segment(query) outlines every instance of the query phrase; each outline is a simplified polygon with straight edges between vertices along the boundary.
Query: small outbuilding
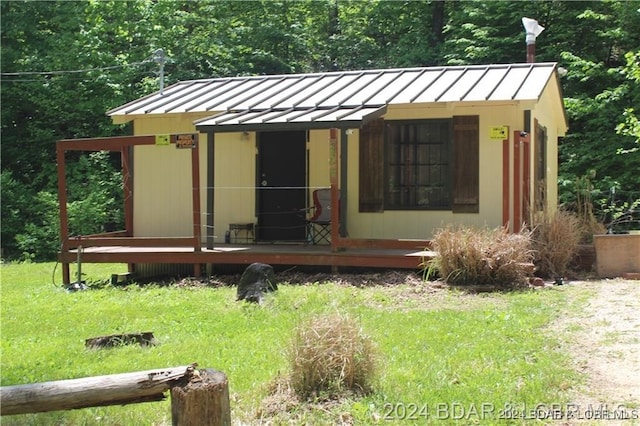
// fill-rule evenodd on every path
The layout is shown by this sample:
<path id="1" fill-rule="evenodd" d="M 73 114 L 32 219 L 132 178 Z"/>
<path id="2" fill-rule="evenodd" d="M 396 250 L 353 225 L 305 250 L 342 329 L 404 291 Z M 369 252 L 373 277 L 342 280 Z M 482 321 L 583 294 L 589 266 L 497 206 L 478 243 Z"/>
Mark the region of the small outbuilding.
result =
<path id="1" fill-rule="evenodd" d="M 403 247 L 400 241 L 429 241 L 435 230 L 447 223 L 494 227 L 504 226 L 515 232 L 537 211 L 557 209 L 557 143 L 568 129 L 555 62 L 391 69 L 204 79 L 181 82 L 107 112 L 115 124 L 132 122 L 135 140 L 120 144 L 60 141 L 59 151 L 66 148 L 121 149 L 126 157 L 126 187 L 130 196 L 126 238 L 191 238 L 213 257 L 218 248 L 236 244 L 311 247 L 308 223 L 316 189 L 331 188 L 331 253 L 367 248 Z M 330 261 L 317 254 L 318 264 L 349 265 L 348 261 Z M 257 259 L 270 263 L 291 263 L 288 259 Z M 218 263 L 207 258 L 198 263 Z"/>

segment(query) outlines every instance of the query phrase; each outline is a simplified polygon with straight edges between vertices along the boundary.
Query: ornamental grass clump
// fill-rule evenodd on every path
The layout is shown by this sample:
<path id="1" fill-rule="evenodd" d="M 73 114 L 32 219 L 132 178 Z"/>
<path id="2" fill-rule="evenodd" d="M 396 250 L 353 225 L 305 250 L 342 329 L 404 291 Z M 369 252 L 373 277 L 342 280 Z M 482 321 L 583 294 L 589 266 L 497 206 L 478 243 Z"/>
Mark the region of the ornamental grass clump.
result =
<path id="1" fill-rule="evenodd" d="M 567 270 L 568 266 L 575 254 L 581 238 L 581 230 L 580 219 L 574 214 L 564 211 L 559 211 L 552 215 L 540 214 L 535 217 L 532 233 L 532 246 L 534 250 L 536 270 L 536 274 L 542 277 L 563 277 Z"/>
<path id="2" fill-rule="evenodd" d="M 430 274 L 436 272 L 446 283 L 456 285 L 467 285 L 490 286 L 507 289 L 525 287 L 528 283 L 528 278 L 533 269 L 533 256 L 530 246 L 530 234 L 527 230 L 519 233 L 509 233 L 504 228 L 488 229 L 478 229 L 462 226 L 455 228 L 450 225 L 435 232 L 432 244 L 437 256 L 425 265 Z"/>
<path id="3" fill-rule="evenodd" d="M 297 328 L 289 353 L 291 371 L 290 376 L 291 386 L 299 397 L 304 398 L 314 397 L 335 398 L 346 392 L 365 393 L 371 392 L 376 368 L 376 360 L 373 342 L 363 331 L 355 321 L 346 315 L 333 314 L 317 316 Z"/>

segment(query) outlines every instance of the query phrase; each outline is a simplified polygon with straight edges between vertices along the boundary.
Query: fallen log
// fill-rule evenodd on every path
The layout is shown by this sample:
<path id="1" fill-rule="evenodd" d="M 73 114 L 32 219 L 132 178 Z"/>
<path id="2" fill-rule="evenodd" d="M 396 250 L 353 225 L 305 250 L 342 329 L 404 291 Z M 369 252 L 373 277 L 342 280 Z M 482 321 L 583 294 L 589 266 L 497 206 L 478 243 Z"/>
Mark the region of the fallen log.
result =
<path id="1" fill-rule="evenodd" d="M 142 402 L 159 401 L 165 398 L 164 393 L 173 387 L 186 385 L 194 375 L 196 364 L 191 365 L 121 374 L 99 376 L 48 382 L 0 387 L 0 416 L 75 409 L 100 406 L 121 405 Z"/>
<path id="2" fill-rule="evenodd" d="M 113 335 L 102 336 L 91 338 L 85 340 L 85 347 L 92 349 L 107 348 L 120 347 L 118 346 L 137 344 L 144 347 L 149 346 L 155 346 L 157 343 L 153 334 L 153 332 L 144 332 L 140 333 L 116 334 Z"/>

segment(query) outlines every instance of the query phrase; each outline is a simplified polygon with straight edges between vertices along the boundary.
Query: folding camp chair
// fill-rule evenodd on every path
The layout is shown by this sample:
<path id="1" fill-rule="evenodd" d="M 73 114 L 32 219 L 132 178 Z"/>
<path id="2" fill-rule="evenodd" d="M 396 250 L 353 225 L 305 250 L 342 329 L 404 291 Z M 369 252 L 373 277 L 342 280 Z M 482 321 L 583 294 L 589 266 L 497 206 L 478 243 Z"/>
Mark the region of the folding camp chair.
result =
<path id="1" fill-rule="evenodd" d="M 307 224 L 307 243 L 312 244 L 316 244 L 324 242 L 331 243 L 331 189 L 318 189 L 313 191 L 312 196 L 314 205 L 309 208 L 314 214 L 306 220 Z"/>

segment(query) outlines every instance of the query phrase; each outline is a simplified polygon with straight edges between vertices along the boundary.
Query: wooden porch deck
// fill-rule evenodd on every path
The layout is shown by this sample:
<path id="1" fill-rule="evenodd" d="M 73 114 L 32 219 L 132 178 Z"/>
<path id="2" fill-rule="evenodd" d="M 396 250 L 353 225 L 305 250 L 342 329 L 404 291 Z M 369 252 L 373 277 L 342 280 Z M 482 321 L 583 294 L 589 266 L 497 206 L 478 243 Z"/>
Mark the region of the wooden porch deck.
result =
<path id="1" fill-rule="evenodd" d="M 197 252 L 193 247 L 165 246 L 145 247 L 135 246 L 92 246 L 80 248 L 81 263 L 126 263 L 130 265 L 141 264 L 193 264 L 195 277 L 201 275 L 202 265 L 246 265 L 256 262 L 278 265 L 291 265 L 409 269 L 419 269 L 424 260 L 432 257 L 434 252 L 412 248 L 343 248 L 332 251 L 332 247 L 327 245 L 281 244 L 250 244 L 246 245 L 230 244 L 220 244 L 211 249 L 204 247 Z M 66 266 L 77 261 L 78 255 L 78 248 L 59 253 L 59 260 Z"/>

